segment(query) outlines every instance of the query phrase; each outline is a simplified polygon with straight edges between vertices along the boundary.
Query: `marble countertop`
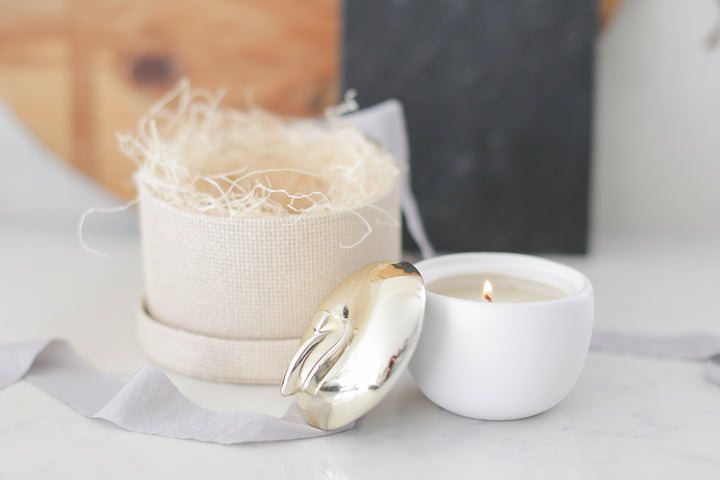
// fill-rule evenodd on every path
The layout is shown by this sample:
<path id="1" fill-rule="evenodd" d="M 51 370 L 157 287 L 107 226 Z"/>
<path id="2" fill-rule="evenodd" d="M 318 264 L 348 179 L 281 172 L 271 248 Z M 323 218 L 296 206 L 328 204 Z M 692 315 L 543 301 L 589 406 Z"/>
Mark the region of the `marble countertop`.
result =
<path id="1" fill-rule="evenodd" d="M 423 397 L 407 373 L 383 402 L 359 422 L 355 429 L 335 436 L 289 442 L 227 446 L 129 433 L 109 423 L 85 418 L 23 380 L 0 391 L 0 478 L 132 478 L 136 476 L 183 479 L 227 477 L 348 479 L 365 478 L 434 478 L 443 475 L 500 478 L 679 478 L 717 478 L 720 474 L 720 387 L 704 379 L 703 364 L 590 351 L 581 379 L 568 397 L 552 411 L 521 421 L 492 422 L 467 419 L 444 411 Z M 93 235 L 92 246 L 111 254 L 107 260 L 83 252 L 73 232 L 5 224 L 0 227 L 0 338 L 3 343 L 50 337 L 66 337 L 91 364 L 125 381 L 147 360 L 135 337 L 134 312 L 142 290 L 139 245 L 135 234 Z M 720 235 L 616 234 L 595 234 L 591 255 L 552 257 L 583 271 L 594 283 L 597 302 L 596 326 L 631 332 L 667 334 L 703 331 L 720 335 L 720 304 L 716 300 L 720 279 Z M 170 378 L 186 396 L 199 405 L 213 410 L 248 410 L 280 416 L 292 400 L 280 396 L 277 387 L 231 385 L 199 380 L 169 371 Z"/>

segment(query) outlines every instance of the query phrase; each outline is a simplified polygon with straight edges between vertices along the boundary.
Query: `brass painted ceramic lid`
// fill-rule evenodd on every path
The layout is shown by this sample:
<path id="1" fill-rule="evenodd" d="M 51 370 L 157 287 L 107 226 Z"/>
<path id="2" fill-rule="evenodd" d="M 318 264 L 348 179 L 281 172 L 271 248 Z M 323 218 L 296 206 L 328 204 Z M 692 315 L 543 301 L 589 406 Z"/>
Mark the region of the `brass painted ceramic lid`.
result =
<path id="1" fill-rule="evenodd" d="M 426 295 L 423 280 L 416 268 L 409 263 L 400 261 L 382 261 L 363 267 L 350 275 L 323 301 L 303 336 L 298 350 L 292 359 L 283 379 L 281 391 L 283 395 L 297 394 L 297 399 L 306 419 L 310 425 L 326 430 L 339 428 L 356 420 L 372 409 L 389 391 L 407 366 L 419 339 L 424 314 Z"/>

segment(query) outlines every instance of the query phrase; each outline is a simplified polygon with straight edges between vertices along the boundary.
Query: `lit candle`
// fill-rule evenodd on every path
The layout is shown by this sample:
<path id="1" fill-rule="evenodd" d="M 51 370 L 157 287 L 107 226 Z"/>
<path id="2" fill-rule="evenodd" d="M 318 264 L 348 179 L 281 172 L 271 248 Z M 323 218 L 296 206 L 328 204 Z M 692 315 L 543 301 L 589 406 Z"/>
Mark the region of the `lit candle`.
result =
<path id="1" fill-rule="evenodd" d="M 458 275 L 440 279 L 427 285 L 427 289 L 438 294 L 462 299 L 475 300 L 482 300 L 501 303 L 517 303 L 546 301 L 560 298 L 566 295 L 563 291 L 550 285 L 519 278 L 496 274 L 470 274 L 466 275 Z"/>
<path id="2" fill-rule="evenodd" d="M 492 302 L 493 289 L 492 284 L 489 280 L 485 280 L 483 283 L 482 290 L 482 297 L 485 301 Z M 473 289 L 474 292 L 477 289 Z"/>
<path id="3" fill-rule="evenodd" d="M 420 340 L 410 365 L 411 373 L 421 391 L 432 401 L 451 412 L 470 417 L 493 420 L 524 418 L 547 410 L 562 400 L 574 385 L 582 369 L 588 349 L 593 323 L 593 295 L 591 283 L 583 274 L 564 265 L 534 256 L 497 253 L 469 253 L 444 256 L 421 261 L 415 265 L 426 282 L 427 294 L 426 311 Z"/>

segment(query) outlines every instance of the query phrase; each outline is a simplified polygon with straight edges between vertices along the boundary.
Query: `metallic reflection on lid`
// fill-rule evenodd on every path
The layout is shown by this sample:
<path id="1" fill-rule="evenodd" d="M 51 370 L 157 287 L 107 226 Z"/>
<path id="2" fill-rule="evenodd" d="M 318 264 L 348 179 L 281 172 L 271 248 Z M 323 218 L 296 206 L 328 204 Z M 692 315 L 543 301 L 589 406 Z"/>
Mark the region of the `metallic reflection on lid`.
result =
<path id="1" fill-rule="evenodd" d="M 349 276 L 323 301 L 302 338 L 300 347 L 292 359 L 283 379 L 281 391 L 283 395 L 297 394 L 297 400 L 309 424 L 322 429 L 334 429 L 349 424 L 372 409 L 392 387 L 402 371 L 406 367 L 418 342 L 425 308 L 425 287 L 419 273 L 411 263 L 385 261 L 372 264 L 358 270 Z"/>

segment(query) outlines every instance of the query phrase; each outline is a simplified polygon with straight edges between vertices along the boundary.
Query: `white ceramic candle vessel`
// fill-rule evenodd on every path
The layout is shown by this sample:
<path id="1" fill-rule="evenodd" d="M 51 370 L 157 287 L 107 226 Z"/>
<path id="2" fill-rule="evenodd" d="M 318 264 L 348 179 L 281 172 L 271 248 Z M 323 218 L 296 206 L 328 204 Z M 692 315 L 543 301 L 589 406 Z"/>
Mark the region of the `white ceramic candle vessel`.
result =
<path id="1" fill-rule="evenodd" d="M 427 288 L 427 301 L 424 325 L 418 346 L 409 368 L 420 390 L 434 403 L 456 414 L 479 419 L 496 420 L 518 419 L 534 415 L 553 407 L 568 394 L 578 379 L 586 358 L 592 331 L 594 306 L 592 285 L 583 274 L 564 265 L 534 256 L 502 253 L 469 253 L 437 257 L 419 262 L 416 266 L 423 277 Z M 493 301 L 487 301 L 482 294 L 472 294 L 485 278 L 496 281 Z"/>

